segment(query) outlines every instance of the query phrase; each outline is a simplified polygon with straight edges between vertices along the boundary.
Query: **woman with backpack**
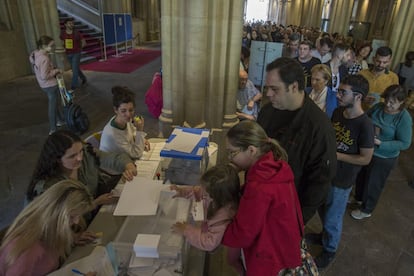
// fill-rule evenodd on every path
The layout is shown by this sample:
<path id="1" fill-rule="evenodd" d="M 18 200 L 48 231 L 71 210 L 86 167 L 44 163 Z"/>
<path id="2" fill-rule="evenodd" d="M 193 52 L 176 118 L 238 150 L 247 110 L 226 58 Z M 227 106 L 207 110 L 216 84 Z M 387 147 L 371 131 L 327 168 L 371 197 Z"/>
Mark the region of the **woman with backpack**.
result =
<path id="1" fill-rule="evenodd" d="M 57 74 L 63 73 L 62 69 L 55 68 L 49 56 L 49 55 L 53 50 L 55 46 L 55 42 L 51 37 L 42 35 L 37 42 L 38 49 L 34 50 L 30 55 L 29 59 L 36 77 L 38 83 L 41 88 L 48 96 L 48 114 L 50 127 L 49 131 L 49 135 L 55 132 L 57 127 L 64 125 L 63 114 L 59 102 L 59 90 L 56 78 Z"/>

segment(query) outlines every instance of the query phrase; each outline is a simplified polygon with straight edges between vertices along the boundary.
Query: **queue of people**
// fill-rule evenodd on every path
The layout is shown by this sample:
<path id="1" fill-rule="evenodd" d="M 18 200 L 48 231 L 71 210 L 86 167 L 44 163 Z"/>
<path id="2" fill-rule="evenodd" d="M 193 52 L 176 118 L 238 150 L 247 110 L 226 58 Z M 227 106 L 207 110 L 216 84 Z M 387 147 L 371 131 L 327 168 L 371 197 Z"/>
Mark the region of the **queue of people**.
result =
<path id="1" fill-rule="evenodd" d="M 400 68 L 397 75 L 388 70 L 393 52 L 387 47 L 378 47 L 373 60 L 373 66 L 368 67 L 366 59 L 372 49 L 369 45 L 361 45 L 356 54 L 355 62 L 348 68 L 352 48 L 339 39 L 334 44 L 329 35 L 317 37 L 314 30 L 303 29 L 299 33 L 286 27 L 284 35 L 277 26 L 272 26 L 266 36 L 266 29 L 251 30 L 251 38 L 286 42 L 288 46 L 285 55 L 266 65 L 265 95 L 270 102 L 261 107 L 259 102 L 263 96 L 248 79 L 245 66 L 239 73 L 239 90 L 237 96 L 239 123 L 228 130 L 226 137 L 228 162 L 215 166 L 202 175 L 199 186 L 190 187 L 171 186 L 176 195 L 203 202 L 206 216 L 201 228 L 181 221 L 172 225 L 172 231 L 182 235 L 193 245 L 201 250 L 212 251 L 222 244 L 228 248 L 228 261 L 240 275 L 277 275 L 302 266 L 301 245 L 305 238 L 304 227 L 317 212 L 323 225 L 322 233 L 315 233 L 324 251 L 314 260 L 321 271 L 334 260 L 341 236 L 343 218 L 352 189 L 356 183 L 355 199 L 362 201 L 360 208 L 352 211 L 351 216 L 358 220 L 371 217 L 390 173 L 401 151 L 410 147 L 412 135 L 412 120 L 405 106 L 412 79 L 412 54 Z M 44 275 L 58 269 L 70 253 L 72 246 L 89 243 L 97 237 L 86 229 L 98 206 L 116 201 L 110 190 L 119 179 L 131 180 L 137 173 L 134 160 L 139 159 L 149 147 L 144 130 L 144 118 L 135 116 L 135 95 L 128 87 L 112 86 L 114 116 L 110 118 L 103 131 L 99 150 L 86 143 L 77 135 L 69 131 L 56 129 L 58 113 L 53 96 L 57 88 L 53 78 L 59 71 L 53 68 L 47 54 L 53 47 L 53 40 L 43 36 L 31 59 L 39 84 L 49 96 L 49 113 L 51 132 L 44 144 L 27 191 L 27 205 L 9 228 L 0 246 L 0 272 L 5 275 Z M 86 79 L 80 70 L 76 72 L 77 56 L 73 55 L 74 77 L 72 86 L 77 87 L 78 76 L 86 84 Z M 102 175 L 108 173 L 117 180 L 109 185 L 102 180 Z M 245 47 L 250 47 L 247 30 L 242 39 Z M 245 171 L 244 185 L 240 185 L 239 171 Z M 404 78 L 405 87 L 398 85 L 398 77 Z M 370 93 L 378 94 L 383 100 L 375 98 L 374 102 Z M 38 65 L 39 58 L 45 61 Z M 85 275 L 96 275 L 93 271 Z"/>

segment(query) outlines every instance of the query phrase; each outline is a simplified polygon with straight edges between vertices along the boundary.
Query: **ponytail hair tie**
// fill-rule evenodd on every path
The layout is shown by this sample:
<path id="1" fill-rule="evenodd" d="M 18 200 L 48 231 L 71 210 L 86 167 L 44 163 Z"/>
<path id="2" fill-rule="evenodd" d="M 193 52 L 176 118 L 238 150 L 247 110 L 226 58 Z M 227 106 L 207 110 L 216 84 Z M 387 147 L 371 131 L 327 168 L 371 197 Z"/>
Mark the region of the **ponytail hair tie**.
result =
<path id="1" fill-rule="evenodd" d="M 272 138 L 268 137 L 267 140 L 268 143 L 272 143 Z"/>

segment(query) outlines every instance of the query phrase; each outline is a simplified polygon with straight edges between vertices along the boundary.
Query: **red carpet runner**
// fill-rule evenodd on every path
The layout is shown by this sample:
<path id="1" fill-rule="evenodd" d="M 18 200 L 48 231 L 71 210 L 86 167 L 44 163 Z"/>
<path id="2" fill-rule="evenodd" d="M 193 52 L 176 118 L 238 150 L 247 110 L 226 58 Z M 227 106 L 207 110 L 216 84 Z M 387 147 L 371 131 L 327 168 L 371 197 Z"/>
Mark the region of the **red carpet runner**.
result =
<path id="1" fill-rule="evenodd" d="M 133 49 L 131 54 L 123 54 L 119 57 L 110 57 L 105 61 L 98 61 L 81 65 L 80 68 L 83 70 L 95 71 L 104 72 L 127 73 L 133 72 L 142 66 L 150 62 L 155 59 L 161 55 L 161 51 L 155 50 L 139 49 Z"/>

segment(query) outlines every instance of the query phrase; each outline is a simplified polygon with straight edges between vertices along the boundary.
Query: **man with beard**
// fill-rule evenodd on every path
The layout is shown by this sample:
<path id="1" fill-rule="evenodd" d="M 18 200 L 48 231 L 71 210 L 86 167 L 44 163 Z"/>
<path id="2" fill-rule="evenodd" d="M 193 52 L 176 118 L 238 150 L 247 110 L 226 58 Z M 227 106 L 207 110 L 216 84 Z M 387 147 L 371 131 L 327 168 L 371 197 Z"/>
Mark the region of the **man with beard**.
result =
<path id="1" fill-rule="evenodd" d="M 334 46 L 332 53 L 332 59 L 325 63 L 331 70 L 332 76 L 331 89 L 336 92 L 342 80 L 347 76 L 348 72 L 346 65 L 352 58 L 352 51 L 349 45 L 339 43 Z"/>
<path id="2" fill-rule="evenodd" d="M 294 174 L 296 188 L 302 209 L 303 221 L 307 223 L 312 218 L 319 207 L 324 204 L 336 171 L 336 153 L 335 134 L 327 116 L 307 95 L 304 91 L 304 83 L 305 79 L 302 67 L 295 59 L 280 57 L 266 66 L 266 82 L 265 90 L 270 102 L 262 107 L 259 113 L 257 121 L 271 138 L 277 139 L 285 149 L 288 155 L 288 162 Z"/>
<path id="3" fill-rule="evenodd" d="M 378 48 L 374 57 L 373 60 L 374 65 L 372 69 L 361 70 L 359 74 L 363 76 L 368 80 L 369 84 L 369 92 L 368 96 L 364 99 L 363 107 L 365 110 L 372 106 L 380 101 L 380 97 L 386 88 L 392 85 L 399 84 L 398 78 L 397 74 L 394 73 L 389 70 L 389 67 L 391 63 L 392 55 L 392 50 L 388 47 L 384 46 Z"/>
<path id="4" fill-rule="evenodd" d="M 324 269 L 333 259 L 339 244 L 342 230 L 343 217 L 346 209 L 348 198 L 361 167 L 368 164 L 372 157 L 374 149 L 374 128 L 370 119 L 362 108 L 362 100 L 367 95 L 369 87 L 368 82 L 365 78 L 359 75 L 351 75 L 342 80 L 337 93 L 337 97 L 339 106 L 334 112 L 332 118 L 332 124 L 336 133 L 336 143 L 337 167 L 336 176 L 332 183 L 325 205 L 321 208 L 319 213 L 323 223 L 322 241 L 323 251 L 315 260 L 319 269 Z"/>

